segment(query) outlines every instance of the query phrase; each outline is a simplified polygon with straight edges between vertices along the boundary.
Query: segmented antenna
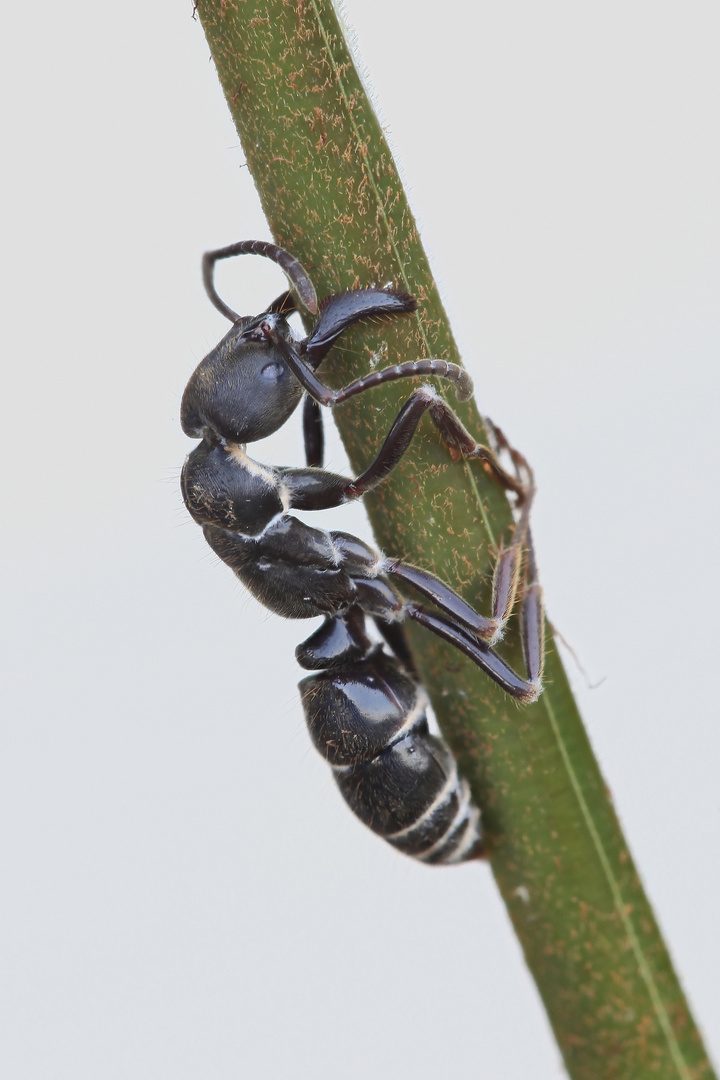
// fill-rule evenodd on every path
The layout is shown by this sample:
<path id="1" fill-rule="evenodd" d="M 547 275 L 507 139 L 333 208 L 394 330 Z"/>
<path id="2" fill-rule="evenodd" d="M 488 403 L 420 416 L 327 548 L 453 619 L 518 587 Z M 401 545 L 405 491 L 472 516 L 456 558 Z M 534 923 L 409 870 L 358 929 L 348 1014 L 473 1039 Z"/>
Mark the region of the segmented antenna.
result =
<path id="1" fill-rule="evenodd" d="M 245 254 L 251 254 L 263 256 L 276 263 L 284 272 L 302 304 L 312 315 L 318 312 L 318 303 L 315 289 L 306 271 L 300 262 L 287 251 L 269 242 L 252 240 L 239 242 L 204 254 L 202 262 L 202 270 L 204 286 L 212 303 L 225 317 L 234 322 L 242 317 L 226 304 L 217 293 L 214 282 L 214 269 L 216 261 Z"/>

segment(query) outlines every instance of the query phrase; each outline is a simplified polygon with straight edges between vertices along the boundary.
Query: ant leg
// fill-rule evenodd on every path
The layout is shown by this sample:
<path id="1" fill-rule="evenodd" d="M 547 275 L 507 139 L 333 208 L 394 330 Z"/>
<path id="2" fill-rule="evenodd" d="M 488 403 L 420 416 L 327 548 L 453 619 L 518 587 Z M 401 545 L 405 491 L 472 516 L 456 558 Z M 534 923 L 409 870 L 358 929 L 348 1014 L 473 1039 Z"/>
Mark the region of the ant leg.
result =
<path id="1" fill-rule="evenodd" d="M 352 481 L 333 473 L 291 469 L 282 470 L 283 481 L 289 494 L 291 509 L 316 510 L 331 508 L 362 496 L 382 482 L 406 452 L 424 412 L 430 410 L 432 419 L 441 418 L 443 435 L 448 433 L 454 446 L 460 443 L 470 456 L 482 456 L 496 478 L 516 495 L 522 509 L 510 546 L 499 551 L 493 575 L 492 616 L 477 623 L 472 620 L 467 624 L 472 631 L 493 644 L 500 640 L 514 604 L 519 584 L 520 573 L 534 491 L 532 472 L 524 458 L 512 448 L 501 431 L 492 425 L 490 429 L 498 448 L 509 452 L 515 468 L 515 476 L 504 470 L 494 450 L 475 442 L 452 412 L 431 388 L 425 387 L 414 392 L 400 411 L 376 458 L 360 476 Z M 435 578 L 415 568 L 403 568 L 398 564 L 397 574 L 422 591 L 424 583 Z M 425 594 L 438 602 L 431 585 Z M 456 425 L 450 430 L 450 418 Z M 468 613 L 474 610 L 466 605 Z"/>
<path id="2" fill-rule="evenodd" d="M 313 370 L 319 365 L 333 343 L 345 329 L 361 319 L 376 316 L 389 316 L 416 311 L 417 304 L 413 296 L 393 290 L 377 288 L 364 288 L 330 296 L 322 302 L 319 315 L 314 327 L 304 344 L 304 351 Z"/>
<path id="3" fill-rule="evenodd" d="M 286 363 L 308 394 L 321 405 L 332 407 L 363 391 L 385 383 L 408 377 L 428 376 L 446 379 L 454 383 L 458 400 L 468 400 L 473 391 L 472 380 L 466 371 L 457 365 L 443 360 L 427 359 L 406 362 L 368 375 L 338 390 L 328 387 L 315 373 L 313 368 L 294 346 L 283 337 L 270 321 L 264 321 L 257 329 L 281 352 Z"/>
<path id="4" fill-rule="evenodd" d="M 360 497 L 380 483 L 398 463 L 408 448 L 423 413 L 428 411 L 455 461 L 462 456 L 479 459 L 505 490 L 514 493 L 520 507 L 532 502 L 534 494 L 534 481 L 532 471 L 524 457 L 510 445 L 500 429 L 488 420 L 484 421 L 498 449 L 493 449 L 478 442 L 470 434 L 453 411 L 431 386 L 425 386 L 413 392 L 397 416 L 375 460 L 353 483 L 347 497 Z M 514 474 L 507 471 L 500 462 L 499 453 L 503 451 L 509 452 L 514 468 Z"/>
<path id="5" fill-rule="evenodd" d="M 330 534 L 341 567 L 349 573 L 358 606 L 374 619 L 401 662 L 407 649 L 399 623 L 409 617 L 444 639 L 467 656 L 507 692 L 520 701 L 527 703 L 535 701 L 540 694 L 543 662 L 543 615 L 540 586 L 537 581 L 532 553 L 521 614 L 524 663 L 527 678 L 522 678 L 496 653 L 487 640 L 482 640 L 490 622 L 471 607 L 451 588 L 433 575 L 413 567 L 403 567 L 407 572 L 402 577 L 434 602 L 441 611 L 433 611 L 412 602 L 403 602 L 386 577 L 397 572 L 402 564 L 378 557 L 372 550 L 350 535 L 336 532 Z M 386 633 L 388 622 L 391 626 L 389 637 Z"/>
<path id="6" fill-rule="evenodd" d="M 533 542 L 528 528 L 525 541 L 527 556 L 525 580 L 523 588 L 523 601 L 521 611 L 522 642 L 526 669 L 531 680 L 540 684 L 544 660 L 544 610 L 542 596 L 542 589 L 539 582 Z"/>
<path id="7" fill-rule="evenodd" d="M 501 552 L 494 571 L 493 590 L 493 618 L 487 619 L 478 613 L 447 585 L 430 573 L 397 561 L 384 561 L 381 571 L 400 578 L 436 604 L 446 614 L 440 614 L 411 603 L 405 605 L 404 614 L 428 628 L 462 651 L 511 695 L 526 703 L 535 701 L 541 692 L 544 661 L 544 608 L 529 520 L 532 495 L 528 496 L 517 525 L 513 543 L 506 553 Z M 520 614 L 522 648 L 527 679 L 522 679 L 490 648 L 501 636 L 515 597 L 523 551 L 526 555 Z M 508 583 L 511 572 L 514 580 Z"/>
<path id="8" fill-rule="evenodd" d="M 382 572 L 398 577 L 440 607 L 472 633 L 491 645 L 497 644 L 502 638 L 517 596 L 524 554 L 526 559 L 521 616 L 528 633 L 523 630 L 523 641 L 527 659 L 527 671 L 535 673 L 530 678 L 538 678 L 543 656 L 534 655 L 538 650 L 542 655 L 542 633 L 544 620 L 541 590 L 529 526 L 529 518 L 534 492 L 530 491 L 525 498 L 520 516 L 515 525 L 512 543 L 506 548 L 500 548 L 493 573 L 491 614 L 489 618 L 480 614 L 434 574 L 398 560 L 385 560 Z"/>
<path id="9" fill-rule="evenodd" d="M 493 613 L 491 618 L 481 615 L 449 586 L 429 572 L 399 561 L 387 560 L 382 564 L 382 573 L 399 578 L 434 603 L 451 618 L 454 624 L 463 633 L 490 645 L 496 644 L 502 637 L 506 620 L 512 607 L 519 582 L 519 565 L 524 548 L 526 555 L 526 564 L 522 590 L 521 617 L 521 635 L 527 674 L 533 684 L 540 683 L 544 658 L 544 609 L 531 534 L 527 528 L 523 538 L 514 542 L 517 549 L 512 556 L 518 560 L 513 567 L 515 578 L 507 592 L 501 596 L 498 580 L 503 571 L 502 557 L 497 561 L 493 584 Z"/>
<path id="10" fill-rule="evenodd" d="M 480 459 L 502 486 L 516 495 L 521 506 L 531 500 L 534 492 L 532 473 L 524 457 L 512 448 L 500 431 L 490 424 L 490 432 L 495 438 L 499 448 L 510 453 L 515 469 L 515 476 L 504 469 L 496 452 L 473 438 L 453 411 L 431 386 L 425 386 L 413 392 L 397 416 L 375 460 L 351 485 L 347 493 L 348 497 L 358 498 L 377 486 L 399 462 L 409 447 L 422 415 L 428 411 L 455 461 L 461 456 Z"/>
<path id="11" fill-rule="evenodd" d="M 478 666 L 504 690 L 517 700 L 527 704 L 536 701 L 542 689 L 541 683 L 542 663 L 537 671 L 527 671 L 528 679 L 523 679 L 486 643 L 474 637 L 451 619 L 413 604 L 408 604 L 405 608 L 405 614 L 437 635 L 462 652 Z M 537 656 L 542 658 L 542 636 L 532 644 L 533 649 Z"/>
<path id="12" fill-rule="evenodd" d="M 398 560 L 384 559 L 379 566 L 381 574 L 398 578 L 435 604 L 452 619 L 454 624 L 458 624 L 463 628 L 463 632 L 481 640 L 489 645 L 498 641 L 498 619 L 482 615 L 453 589 L 434 574 Z"/>
<path id="13" fill-rule="evenodd" d="M 477 612 L 447 585 L 430 573 L 396 561 L 383 561 L 381 572 L 399 577 L 435 603 L 442 611 L 437 613 L 414 603 L 405 603 L 401 617 L 413 619 L 445 640 L 467 656 L 509 694 L 523 703 L 535 702 L 541 693 L 544 658 L 544 612 L 532 538 L 524 511 L 525 520 L 518 523 L 522 529 L 526 562 L 521 609 L 521 638 L 526 678 L 521 678 L 491 647 L 500 635 L 494 627 L 495 618 L 488 620 Z M 381 631 L 385 635 L 382 623 L 375 617 Z M 392 639 L 388 638 L 391 647 L 395 647 Z"/>
<path id="14" fill-rule="evenodd" d="M 322 468 L 324 457 L 324 439 L 323 416 L 318 402 L 311 396 L 305 395 L 303 406 L 303 432 L 306 462 L 308 467 Z"/>
<path id="15" fill-rule="evenodd" d="M 328 472 L 310 472 L 306 469 L 280 469 L 289 493 L 291 509 L 316 510 L 332 508 L 361 497 L 379 485 L 401 459 L 411 442 L 421 417 L 432 405 L 436 396 L 432 388 L 420 388 L 411 395 L 396 418 L 376 458 L 360 476 L 353 480 Z M 307 395 L 304 416 L 304 422 L 306 453 L 312 440 L 312 429 L 309 418 L 315 408 L 321 417 L 316 400 Z M 306 424 L 310 426 L 310 438 Z"/>
<path id="16" fill-rule="evenodd" d="M 455 393 L 459 402 L 471 399 L 474 389 L 472 379 L 466 370 L 458 365 L 444 360 L 425 358 L 417 361 L 407 361 L 395 366 L 371 373 L 354 381 L 345 387 L 335 391 L 332 406 L 339 404 L 358 394 L 382 384 L 394 381 L 400 378 L 422 376 L 436 377 L 448 380 L 454 384 Z"/>
<path id="17" fill-rule="evenodd" d="M 510 546 L 499 551 L 493 575 L 492 616 L 487 622 L 485 630 L 472 629 L 493 644 L 500 640 L 514 604 L 518 588 L 523 553 L 527 548 L 529 561 L 534 561 L 529 540 L 529 518 L 535 491 L 533 472 L 525 458 L 511 446 L 501 430 L 490 421 L 486 421 L 497 451 L 477 442 L 470 434 L 450 407 L 430 387 L 413 394 L 399 415 L 376 459 L 353 485 L 349 493 L 362 495 L 371 486 L 375 486 L 400 459 L 409 445 L 422 412 L 428 408 L 432 419 L 450 450 L 469 458 L 477 458 L 504 488 L 514 493 L 521 511 Z M 503 468 L 497 453 L 503 451 L 509 453 L 514 469 L 514 475 Z M 411 568 L 415 575 L 424 573 Z"/>

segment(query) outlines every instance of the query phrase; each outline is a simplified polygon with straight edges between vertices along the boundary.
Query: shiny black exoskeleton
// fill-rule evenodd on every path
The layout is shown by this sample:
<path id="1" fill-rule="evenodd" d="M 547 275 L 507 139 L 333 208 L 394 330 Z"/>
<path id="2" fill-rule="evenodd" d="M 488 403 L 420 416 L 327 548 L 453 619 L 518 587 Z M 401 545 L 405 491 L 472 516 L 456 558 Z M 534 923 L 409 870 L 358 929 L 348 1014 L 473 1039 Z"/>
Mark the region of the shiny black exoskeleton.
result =
<path id="1" fill-rule="evenodd" d="M 320 673 L 303 679 L 299 687 L 307 724 L 314 745 L 331 766 L 340 791 L 357 818 L 399 850 L 429 864 L 453 864 L 483 857 L 484 852 L 479 810 L 473 802 L 467 782 L 459 776 L 456 761 L 444 741 L 428 732 L 427 696 L 414 677 L 379 645 L 373 645 L 365 634 L 363 613 L 356 609 L 327 621 L 295 652 L 300 665 L 311 670 L 322 669 Z"/>
<path id="2" fill-rule="evenodd" d="M 495 428 L 496 449 L 478 444 L 432 386 L 424 385 L 411 392 L 374 461 L 355 480 L 323 470 L 321 405 L 332 406 L 386 382 L 408 376 L 435 376 L 452 382 L 460 399 L 469 397 L 473 387 L 467 373 L 455 364 L 433 359 L 411 361 L 367 375 L 336 391 L 324 385 L 315 370 L 341 332 L 358 320 L 377 315 L 395 316 L 416 310 L 413 297 L 389 289 L 367 288 L 329 297 L 318 307 L 312 283 L 301 265 L 288 252 L 264 242 L 246 241 L 205 255 L 204 282 L 212 302 L 234 323 L 230 331 L 196 369 L 183 395 L 181 416 L 184 432 L 202 440 L 183 465 L 181 484 L 185 504 L 212 548 L 265 607 L 290 619 L 326 615 L 326 624 L 298 649 L 301 664 L 326 672 L 303 682 L 303 701 L 329 702 L 330 687 L 347 681 L 348 671 L 363 690 L 356 704 L 350 741 L 371 740 L 371 756 L 333 763 L 342 792 L 360 818 L 401 847 L 404 841 L 391 833 L 433 817 L 440 772 L 451 787 L 449 751 L 425 732 L 415 681 L 407 673 L 409 661 L 398 624 L 409 617 L 454 645 L 521 702 L 533 701 L 540 691 L 543 616 L 528 523 L 534 487 L 528 465 Z M 494 575 L 492 614 L 484 617 L 432 573 L 380 554 L 349 533 L 313 529 L 291 516 L 290 510 L 322 510 L 358 498 L 382 482 L 404 454 L 425 411 L 454 455 L 478 458 L 515 498 L 520 514 L 511 545 L 499 553 Z M 302 305 L 317 318 L 307 338 L 296 338 L 286 318 L 296 307 L 290 293 L 283 294 L 258 317 L 240 317 L 215 293 L 213 273 L 216 260 L 247 253 L 265 255 L 283 267 Z M 303 398 L 306 468 L 267 467 L 248 457 L 246 445 L 279 430 Z M 522 616 L 527 678 L 520 677 L 493 650 L 513 606 L 524 558 Z M 380 743 L 369 711 L 368 680 L 378 680 L 397 714 L 384 723 Z M 365 615 L 373 617 L 405 665 L 369 646 L 363 628 Z M 432 609 L 405 600 L 392 582 L 395 578 L 433 603 Z M 458 843 L 455 859 L 477 857 L 479 833 L 471 843 Z M 425 780 L 411 764 L 419 761 L 418 753 L 435 762 Z M 413 795 L 403 824 L 400 792 L 406 780 Z M 496 450 L 508 451 L 514 471 L 503 468 Z M 406 838 L 408 853 L 422 855 L 415 841 Z M 309 716 L 310 730 L 316 737 L 316 721 Z M 396 764 L 388 771 L 379 764 L 391 760 Z M 446 861 L 441 844 L 435 861 Z M 321 714 L 327 720 L 329 707 L 322 703 Z M 398 737 L 407 722 L 408 737 Z"/>

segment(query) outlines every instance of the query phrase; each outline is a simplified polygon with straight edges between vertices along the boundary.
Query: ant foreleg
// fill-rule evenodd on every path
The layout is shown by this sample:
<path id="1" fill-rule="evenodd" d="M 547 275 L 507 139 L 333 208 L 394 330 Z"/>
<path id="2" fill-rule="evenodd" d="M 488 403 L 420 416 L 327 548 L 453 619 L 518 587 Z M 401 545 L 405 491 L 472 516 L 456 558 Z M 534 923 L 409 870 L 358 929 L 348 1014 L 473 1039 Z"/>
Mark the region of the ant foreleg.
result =
<path id="1" fill-rule="evenodd" d="M 358 321 L 375 316 L 389 316 L 414 312 L 418 306 L 413 296 L 393 290 L 369 287 L 332 295 L 322 302 L 317 320 L 303 347 L 310 366 L 314 370 L 322 360 L 335 340 L 348 328 Z"/>
<path id="2" fill-rule="evenodd" d="M 466 371 L 458 365 L 440 359 L 424 359 L 406 362 L 365 376 L 338 390 L 328 387 L 315 373 L 312 367 L 302 355 L 300 350 L 285 338 L 269 320 L 260 323 L 257 329 L 274 346 L 281 352 L 283 358 L 306 392 L 320 404 L 331 408 L 368 389 L 402 378 L 424 376 L 445 379 L 455 384 L 456 394 L 459 400 L 466 400 L 471 397 L 473 390 L 472 380 Z"/>
<path id="3" fill-rule="evenodd" d="M 414 393 L 399 414 L 375 461 L 355 483 L 348 497 L 359 497 L 377 485 L 395 466 L 406 451 L 423 412 L 428 410 L 452 456 L 480 459 L 504 488 L 517 495 L 522 503 L 527 497 L 530 484 L 521 478 L 518 463 L 522 462 L 527 475 L 531 475 L 524 458 L 512 449 L 503 437 L 503 447 L 509 450 L 516 466 L 516 475 L 509 474 L 502 466 L 496 453 L 476 440 L 467 430 L 454 412 L 431 387 L 424 387 Z M 406 362 L 368 375 L 337 391 L 327 387 L 307 365 L 293 346 L 268 321 L 260 326 L 267 339 L 277 347 L 307 393 L 321 405 L 332 407 L 359 393 L 381 384 L 406 377 L 431 376 L 446 379 L 454 383 L 459 400 L 464 400 L 472 394 L 472 381 L 466 371 L 455 364 L 442 360 L 427 359 Z"/>

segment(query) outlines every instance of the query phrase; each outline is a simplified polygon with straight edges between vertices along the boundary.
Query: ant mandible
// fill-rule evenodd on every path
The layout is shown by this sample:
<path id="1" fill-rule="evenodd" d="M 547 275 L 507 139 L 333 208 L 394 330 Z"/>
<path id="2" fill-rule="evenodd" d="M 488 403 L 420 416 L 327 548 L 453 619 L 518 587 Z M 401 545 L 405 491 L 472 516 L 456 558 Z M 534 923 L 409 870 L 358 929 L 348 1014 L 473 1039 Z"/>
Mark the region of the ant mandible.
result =
<path id="1" fill-rule="evenodd" d="M 182 397 L 181 420 L 184 433 L 202 440 L 185 461 L 180 482 L 185 503 L 211 547 L 259 601 L 274 612 L 290 619 L 325 615 L 324 624 L 295 651 L 301 666 L 321 673 L 305 679 L 299 686 L 312 738 L 333 768 L 341 792 L 359 818 L 397 847 L 428 862 L 459 862 L 484 855 L 478 812 L 445 744 L 428 732 L 424 699 L 400 625 L 408 617 L 455 646 L 517 700 L 528 704 L 540 694 L 543 653 L 543 611 L 529 525 L 534 483 L 528 463 L 491 424 L 495 450 L 477 442 L 438 393 L 428 383 L 414 390 L 396 417 L 378 455 L 355 480 L 323 470 L 322 405 L 331 407 L 381 384 L 405 377 L 433 376 L 453 382 L 459 401 L 472 396 L 472 380 L 460 366 L 437 358 L 411 361 L 368 374 L 337 390 L 329 389 L 315 371 L 342 331 L 363 318 L 413 313 L 417 305 L 412 296 L 386 288 L 362 288 L 330 296 L 319 305 L 309 274 L 289 252 L 264 241 L 244 241 L 205 254 L 202 278 L 211 301 L 234 325 L 196 369 Z M 492 615 L 483 616 L 434 574 L 378 552 L 348 533 L 313 529 L 290 515 L 290 510 L 325 510 L 361 497 L 381 483 L 403 457 L 426 411 L 454 457 L 479 458 L 503 487 L 514 495 L 519 513 L 511 544 L 499 553 L 493 576 Z M 216 261 L 244 254 L 262 255 L 281 266 L 305 311 L 317 317 L 307 338 L 297 338 L 287 320 L 296 307 L 291 292 L 282 293 L 260 316 L 239 316 L 217 295 L 213 278 Z M 304 397 L 305 468 L 267 467 L 248 457 L 246 446 L 279 430 Z M 521 617 L 526 679 L 518 674 L 491 648 L 501 637 L 517 595 L 524 560 Z M 372 617 L 395 656 L 369 641 L 365 633 L 365 616 Z M 433 609 L 405 600 L 393 585 L 396 578 L 433 603 Z M 505 470 L 498 455 L 503 450 L 509 454 L 514 471 Z"/>

